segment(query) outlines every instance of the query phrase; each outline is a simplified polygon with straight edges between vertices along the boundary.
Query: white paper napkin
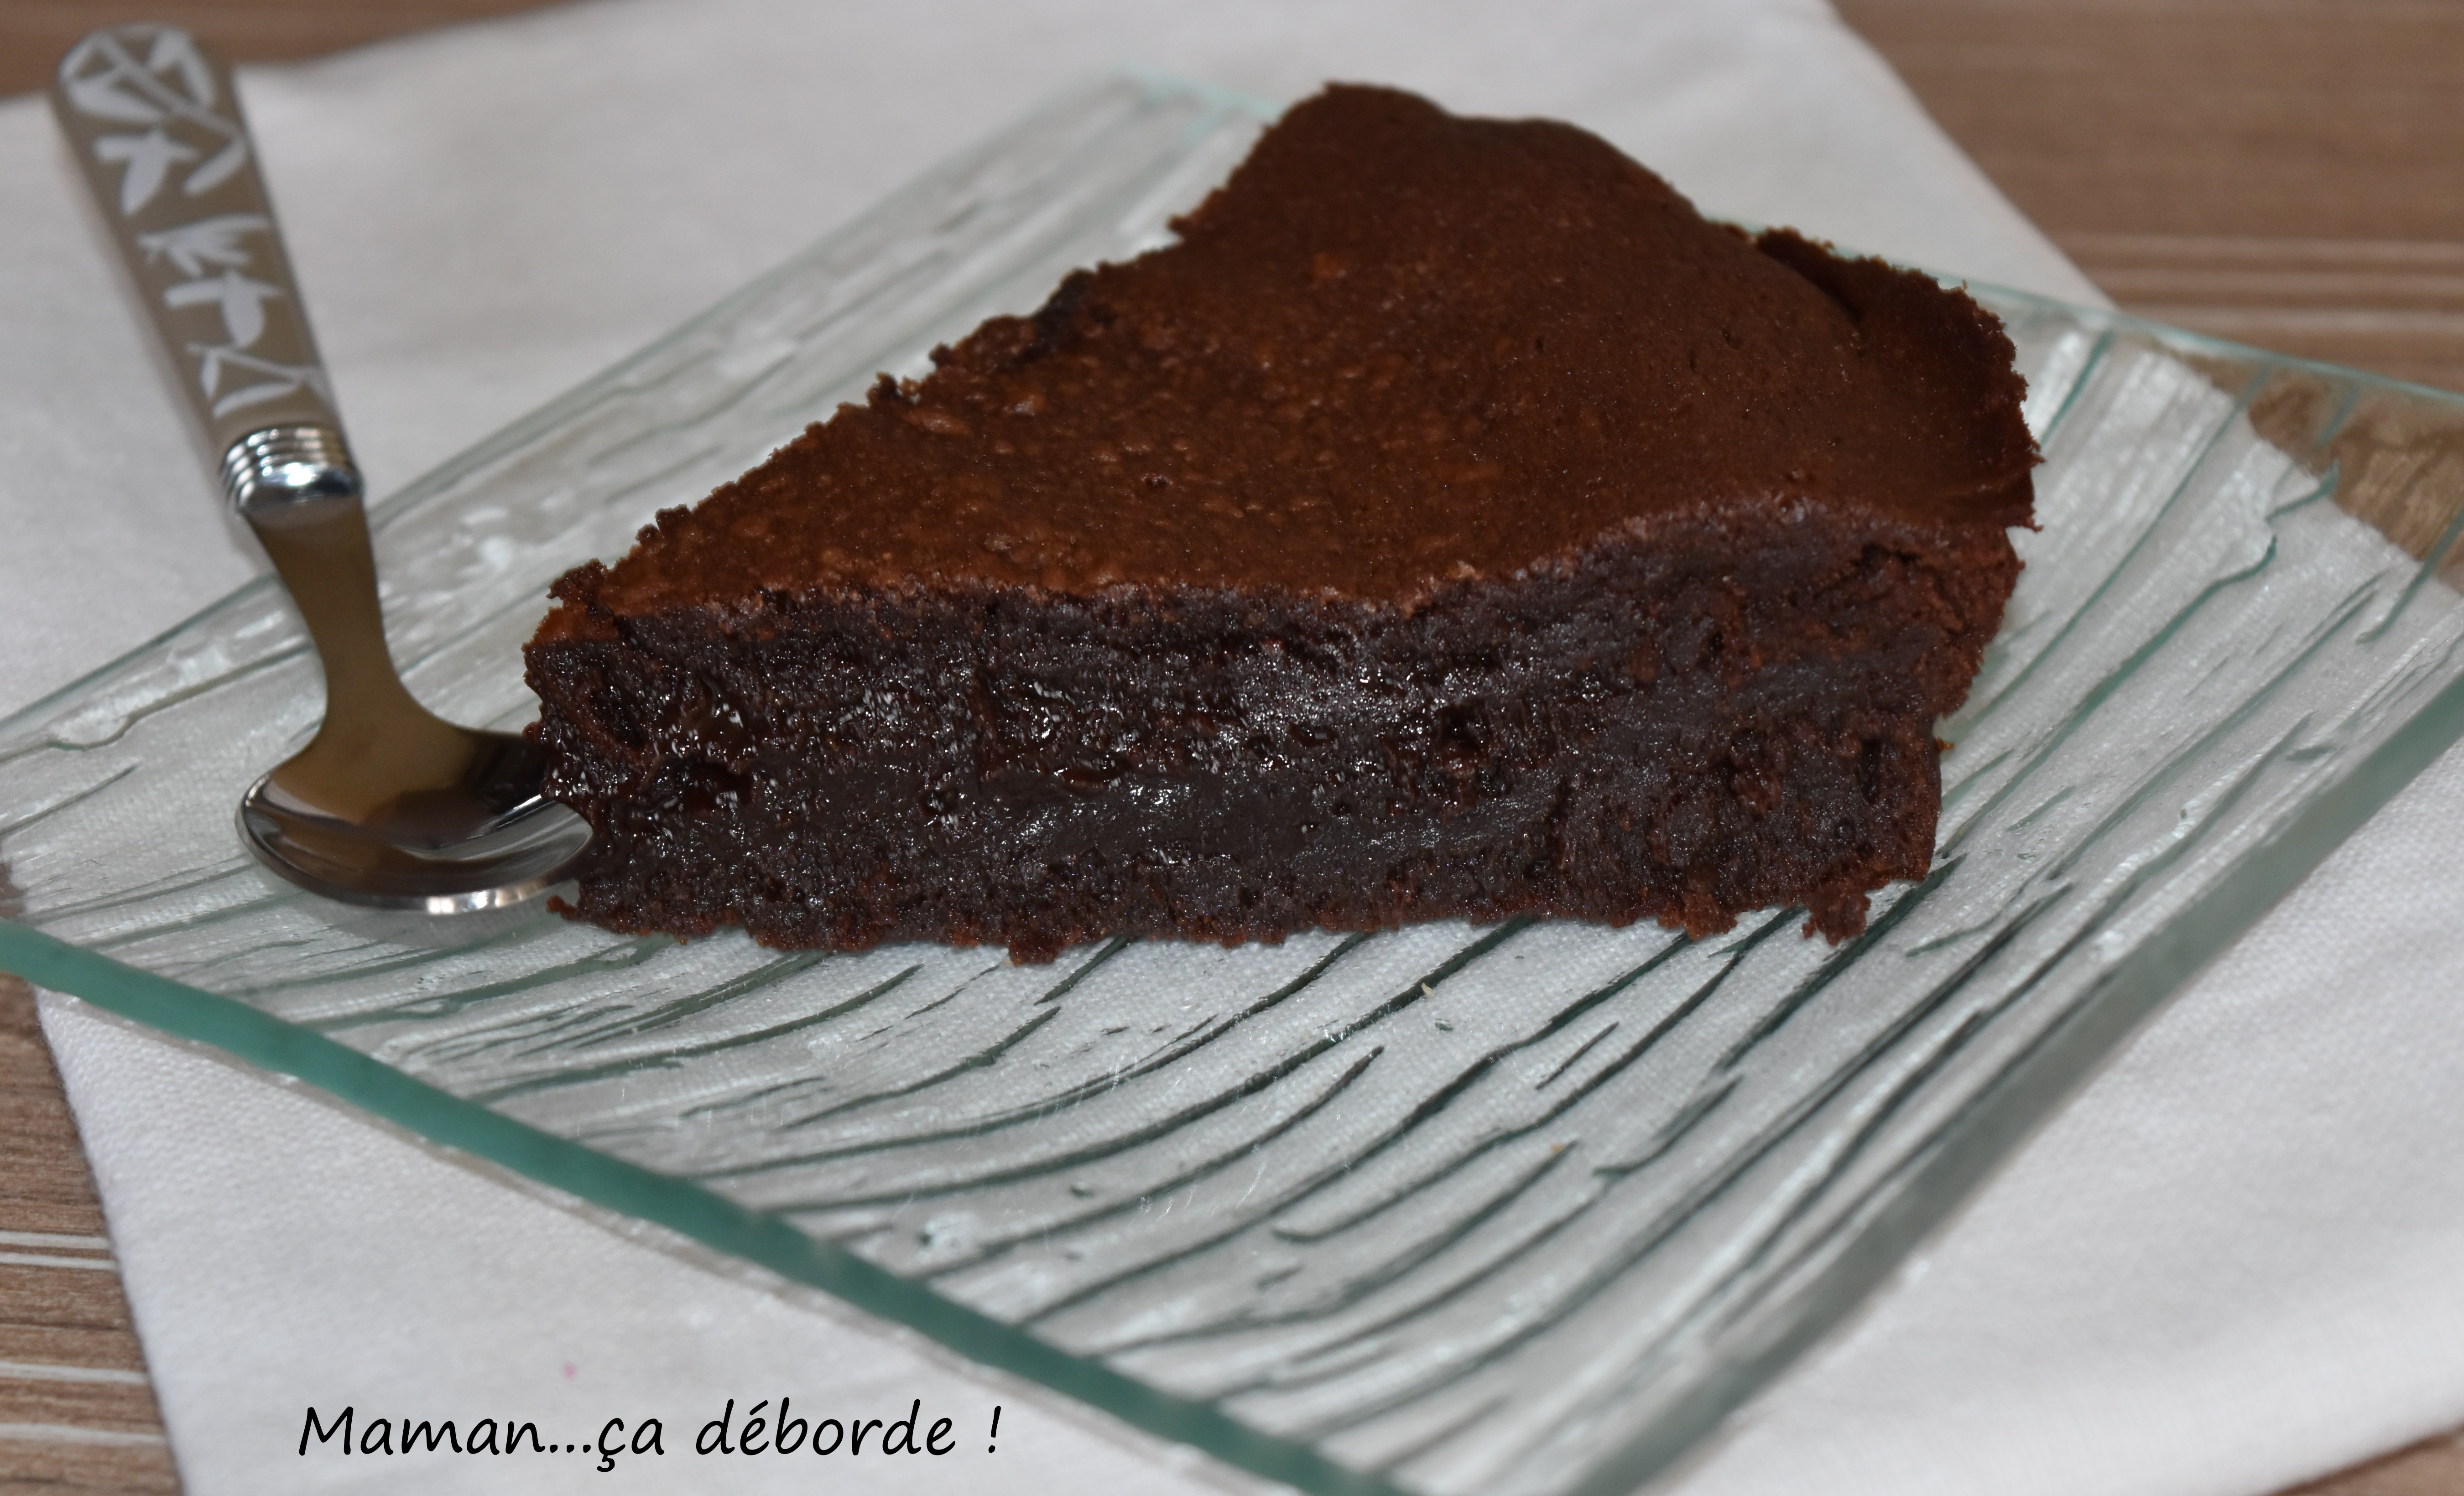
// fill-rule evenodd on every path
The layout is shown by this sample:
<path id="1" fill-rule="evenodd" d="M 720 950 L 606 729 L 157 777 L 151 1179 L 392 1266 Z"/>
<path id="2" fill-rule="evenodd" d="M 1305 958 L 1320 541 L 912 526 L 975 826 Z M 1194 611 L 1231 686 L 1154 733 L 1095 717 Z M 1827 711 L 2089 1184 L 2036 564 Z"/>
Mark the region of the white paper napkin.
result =
<path id="1" fill-rule="evenodd" d="M 782 0 L 626 1 L 452 30 L 244 81 L 264 161 L 355 443 L 380 495 L 627 352 L 1077 77 L 1132 60 L 1277 99 L 1334 77 L 1399 82 L 1463 111 L 1563 116 L 1605 134 L 1722 215 L 1793 224 L 1863 249 L 2080 300 L 2095 294 L 1931 126 L 1881 62 L 1813 0 L 1673 0 L 1656 5 L 1145 7 L 980 0 L 822 10 Z M 2464 1109 L 2464 878 L 2449 847 L 2464 818 L 2464 754 L 2450 754 L 2196 983 L 2013 1163 L 1841 1340 L 1803 1364 L 1673 1484 L 1690 1496 L 1762 1490 L 2261 1492 L 2464 1419 L 2464 1172 L 2452 1161 Z M 1256 1483 L 1035 1390 L 966 1367 L 898 1331 L 442 1157 L 334 1104 L 47 997 L 43 1013 L 95 1163 L 166 1420 L 189 1490 L 660 1490 L 1168 1491 Z M 217 507 L 37 102 L 0 102 L 0 323 L 15 332 L 0 402 L 0 713 L 67 683 L 224 593 L 262 565 Z M 416 1459 L 295 1454 L 309 1405 L 329 1416 L 536 1419 L 557 1441 L 594 1440 L 609 1418 L 662 1419 L 665 1456 Z M 785 1397 L 801 1417 L 953 1419 L 948 1457 L 694 1457 L 693 1431 L 721 1408 Z"/>

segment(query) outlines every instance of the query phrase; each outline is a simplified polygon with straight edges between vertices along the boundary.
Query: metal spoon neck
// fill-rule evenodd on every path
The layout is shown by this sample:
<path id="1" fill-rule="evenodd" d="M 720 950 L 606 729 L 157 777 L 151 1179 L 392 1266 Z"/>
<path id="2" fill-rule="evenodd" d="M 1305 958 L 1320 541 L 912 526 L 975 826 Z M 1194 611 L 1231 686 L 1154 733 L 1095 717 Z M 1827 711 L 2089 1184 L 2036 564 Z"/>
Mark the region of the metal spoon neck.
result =
<path id="1" fill-rule="evenodd" d="M 322 424 L 287 424 L 252 430 L 231 443 L 223 455 L 219 469 L 226 496 L 237 512 L 251 518 L 304 503 L 337 500 L 361 501 L 365 488 L 341 431 Z"/>

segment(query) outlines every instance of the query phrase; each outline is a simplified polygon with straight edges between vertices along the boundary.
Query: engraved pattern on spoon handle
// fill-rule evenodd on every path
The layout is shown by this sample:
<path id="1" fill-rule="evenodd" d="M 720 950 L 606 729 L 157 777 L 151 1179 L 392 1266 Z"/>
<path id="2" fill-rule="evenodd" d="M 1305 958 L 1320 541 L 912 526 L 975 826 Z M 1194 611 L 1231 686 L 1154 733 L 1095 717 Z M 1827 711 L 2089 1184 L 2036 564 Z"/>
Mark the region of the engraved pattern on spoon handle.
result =
<path id="1" fill-rule="evenodd" d="M 140 23 L 99 30 L 74 45 L 60 61 L 51 91 L 53 109 L 131 275 L 152 328 L 219 460 L 227 495 L 245 512 L 303 498 L 357 497 L 361 486 L 262 180 L 230 72 L 183 29 Z"/>

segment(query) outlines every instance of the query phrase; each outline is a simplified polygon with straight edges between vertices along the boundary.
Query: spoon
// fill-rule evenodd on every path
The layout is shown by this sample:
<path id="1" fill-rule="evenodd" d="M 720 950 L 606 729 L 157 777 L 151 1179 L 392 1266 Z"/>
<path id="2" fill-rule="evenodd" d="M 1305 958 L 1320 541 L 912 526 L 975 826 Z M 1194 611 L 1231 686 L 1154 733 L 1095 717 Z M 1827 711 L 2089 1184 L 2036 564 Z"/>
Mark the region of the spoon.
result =
<path id="1" fill-rule="evenodd" d="M 263 186 L 229 72 L 179 27 L 131 24 L 92 33 L 64 55 L 51 92 L 55 111 L 149 313 L 152 327 L 208 436 L 228 499 L 255 535 L 302 617 L 322 667 L 327 703 L 319 729 L 304 750 L 267 773 L 241 800 L 237 821 L 244 845 L 275 874 L 324 896 L 365 907 L 444 913 L 507 907 L 541 893 L 566 876 L 590 835 L 580 816 L 541 795 L 542 754 L 525 737 L 460 727 L 429 714 L 401 682 L 386 648 L 360 475 L 351 458 Z"/>

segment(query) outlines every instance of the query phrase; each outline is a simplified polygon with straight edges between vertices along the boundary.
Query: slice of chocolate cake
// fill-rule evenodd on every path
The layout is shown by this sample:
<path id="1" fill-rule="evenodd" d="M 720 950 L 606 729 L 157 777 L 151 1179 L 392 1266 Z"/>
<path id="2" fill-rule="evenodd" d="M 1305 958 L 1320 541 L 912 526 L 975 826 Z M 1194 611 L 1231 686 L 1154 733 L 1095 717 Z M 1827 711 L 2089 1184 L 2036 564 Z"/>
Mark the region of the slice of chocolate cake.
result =
<path id="1" fill-rule="evenodd" d="M 1753 908 L 1798 903 L 1835 939 L 1861 929 L 1871 890 L 1927 871 L 1940 799 L 1934 720 L 1961 701 L 2019 569 L 2004 529 L 2031 522 L 2033 450 L 2008 340 L 1968 297 L 1876 260 L 1845 260 L 1786 231 L 1754 237 L 1705 220 L 1665 184 L 1595 137 L 1562 123 L 1456 119 L 1407 94 L 1339 86 L 1293 108 L 1162 251 L 1069 276 L 1038 313 L 985 322 L 918 384 L 882 383 L 692 510 L 666 511 L 623 561 L 570 572 L 527 654 L 556 794 L 595 826 L 577 910 L 610 928 L 697 935 L 737 921 L 769 945 L 854 949 L 895 938 L 1006 943 L 1020 960 L 1116 933 L 1234 941 L 1444 916 L 1657 919 L 1701 935 Z"/>

